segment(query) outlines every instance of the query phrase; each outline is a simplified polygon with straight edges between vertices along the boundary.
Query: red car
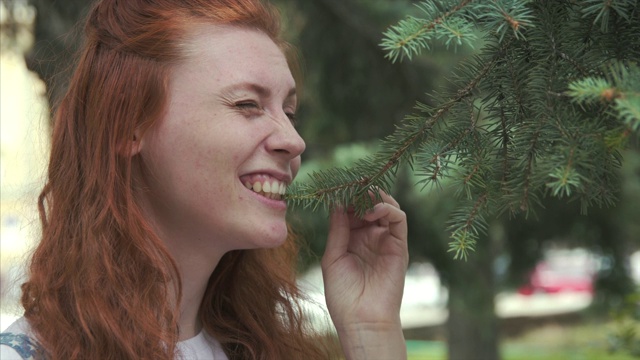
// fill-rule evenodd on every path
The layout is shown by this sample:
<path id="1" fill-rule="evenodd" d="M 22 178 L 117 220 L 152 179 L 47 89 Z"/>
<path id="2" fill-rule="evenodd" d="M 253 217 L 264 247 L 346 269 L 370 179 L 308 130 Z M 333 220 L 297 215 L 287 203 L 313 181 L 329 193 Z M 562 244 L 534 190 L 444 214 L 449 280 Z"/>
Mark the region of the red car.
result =
<path id="1" fill-rule="evenodd" d="M 539 292 L 547 293 L 570 292 L 582 292 L 593 293 L 593 285 L 596 272 L 596 264 L 592 257 L 579 253 L 576 254 L 560 252 L 546 258 L 546 260 L 539 262 L 530 275 L 528 283 L 520 287 L 518 291 L 520 294 L 527 295 Z"/>

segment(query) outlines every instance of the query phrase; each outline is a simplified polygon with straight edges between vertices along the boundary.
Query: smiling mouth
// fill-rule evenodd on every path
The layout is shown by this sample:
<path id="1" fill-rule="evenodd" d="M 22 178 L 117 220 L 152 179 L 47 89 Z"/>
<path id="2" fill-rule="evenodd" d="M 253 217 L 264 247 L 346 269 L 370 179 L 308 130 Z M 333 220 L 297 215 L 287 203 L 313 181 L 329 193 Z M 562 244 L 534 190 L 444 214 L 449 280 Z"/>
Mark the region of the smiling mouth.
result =
<path id="1" fill-rule="evenodd" d="M 285 193 L 287 187 L 286 183 L 274 179 L 265 180 L 257 181 L 252 182 L 248 180 L 244 182 L 244 186 L 248 189 L 260 195 L 270 199 L 277 200 L 282 200 Z"/>

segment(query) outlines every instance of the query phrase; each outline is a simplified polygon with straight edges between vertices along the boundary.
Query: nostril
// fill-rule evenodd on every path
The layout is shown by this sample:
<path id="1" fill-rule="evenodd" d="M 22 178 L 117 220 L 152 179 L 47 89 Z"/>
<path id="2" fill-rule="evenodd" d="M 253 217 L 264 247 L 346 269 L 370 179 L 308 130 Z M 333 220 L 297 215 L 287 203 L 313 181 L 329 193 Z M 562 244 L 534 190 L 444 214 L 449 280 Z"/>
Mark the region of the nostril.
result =
<path id="1" fill-rule="evenodd" d="M 294 157 L 299 155 L 303 152 L 306 147 L 304 141 L 303 142 L 296 133 L 295 137 L 289 136 L 283 137 L 279 140 L 275 139 L 272 139 L 271 151 L 280 154 L 292 156 Z"/>

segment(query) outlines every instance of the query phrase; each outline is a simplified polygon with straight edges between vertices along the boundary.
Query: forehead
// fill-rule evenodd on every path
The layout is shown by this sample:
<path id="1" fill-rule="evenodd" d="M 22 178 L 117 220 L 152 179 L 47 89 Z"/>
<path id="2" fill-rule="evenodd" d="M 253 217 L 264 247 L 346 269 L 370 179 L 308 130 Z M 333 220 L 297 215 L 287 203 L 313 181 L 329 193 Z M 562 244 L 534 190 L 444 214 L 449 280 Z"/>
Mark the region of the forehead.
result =
<path id="1" fill-rule="evenodd" d="M 258 30 L 230 25 L 196 25 L 189 31 L 185 45 L 185 59 L 174 68 L 174 76 L 178 78 L 184 76 L 193 80 L 213 82 L 222 86 L 241 81 L 255 81 L 268 85 L 277 85 L 289 88 L 295 87 L 295 82 L 291 73 L 284 53 L 269 36 Z"/>

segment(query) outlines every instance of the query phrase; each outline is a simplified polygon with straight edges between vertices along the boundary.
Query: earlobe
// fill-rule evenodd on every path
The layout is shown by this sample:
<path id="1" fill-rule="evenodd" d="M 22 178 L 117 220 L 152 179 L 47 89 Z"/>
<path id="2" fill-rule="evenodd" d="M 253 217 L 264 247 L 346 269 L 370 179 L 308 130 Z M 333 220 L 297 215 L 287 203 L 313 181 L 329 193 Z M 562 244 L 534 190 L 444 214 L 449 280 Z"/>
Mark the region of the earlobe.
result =
<path id="1" fill-rule="evenodd" d="M 138 129 L 134 132 L 129 151 L 130 151 L 130 156 L 134 156 L 138 154 L 139 154 L 142 149 L 143 145 L 143 137 L 141 131 Z"/>
<path id="2" fill-rule="evenodd" d="M 123 144 L 120 148 L 120 154 L 124 156 L 132 157 L 138 155 L 142 149 L 143 145 L 143 138 L 141 132 L 138 130 L 136 130 L 130 139 Z"/>

